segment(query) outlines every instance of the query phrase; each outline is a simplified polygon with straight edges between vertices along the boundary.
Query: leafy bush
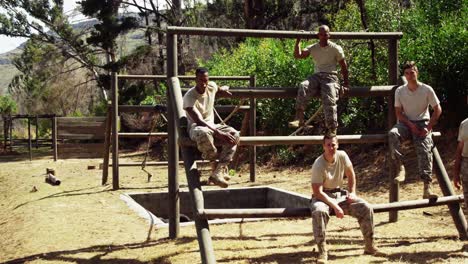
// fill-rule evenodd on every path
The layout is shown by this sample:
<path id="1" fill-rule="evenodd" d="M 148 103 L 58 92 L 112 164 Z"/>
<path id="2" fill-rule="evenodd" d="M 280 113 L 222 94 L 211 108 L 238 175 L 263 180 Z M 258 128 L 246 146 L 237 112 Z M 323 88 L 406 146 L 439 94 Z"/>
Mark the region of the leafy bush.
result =
<path id="1" fill-rule="evenodd" d="M 15 101 L 8 95 L 0 95 L 0 114 L 3 115 L 14 114 L 17 110 L 17 105 Z"/>

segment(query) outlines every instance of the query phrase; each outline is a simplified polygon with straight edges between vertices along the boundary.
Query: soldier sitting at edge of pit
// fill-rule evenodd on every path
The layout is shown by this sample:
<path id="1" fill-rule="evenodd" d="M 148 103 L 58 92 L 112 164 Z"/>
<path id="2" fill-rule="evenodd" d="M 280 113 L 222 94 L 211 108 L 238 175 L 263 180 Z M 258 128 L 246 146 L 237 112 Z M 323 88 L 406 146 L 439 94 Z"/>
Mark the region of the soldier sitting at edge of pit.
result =
<path id="1" fill-rule="evenodd" d="M 337 218 L 342 218 L 347 214 L 357 218 L 365 243 L 364 254 L 379 256 L 385 256 L 386 254 L 382 252 L 375 246 L 374 239 L 373 208 L 364 200 L 356 196 L 356 178 L 352 163 L 345 151 L 338 150 L 339 144 L 336 136 L 324 136 L 322 148 L 323 147 L 324 153 L 314 161 L 312 169 L 311 186 L 312 184 L 312 198 L 310 204 L 312 219 L 314 237 L 318 247 L 319 254 L 317 259 L 317 263 L 326 263 L 328 259 L 328 252 L 326 244 L 326 228 L 331 214 L 335 214 Z M 348 190 L 342 189 L 344 174 L 347 178 Z"/>

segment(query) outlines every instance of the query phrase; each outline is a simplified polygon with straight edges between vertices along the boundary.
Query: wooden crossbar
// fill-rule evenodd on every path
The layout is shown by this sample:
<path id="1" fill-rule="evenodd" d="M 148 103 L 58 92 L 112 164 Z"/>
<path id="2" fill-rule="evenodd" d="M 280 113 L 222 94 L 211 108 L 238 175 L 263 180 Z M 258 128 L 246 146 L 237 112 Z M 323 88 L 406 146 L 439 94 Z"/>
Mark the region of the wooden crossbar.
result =
<path id="1" fill-rule="evenodd" d="M 224 218 L 268 218 L 291 217 L 310 217 L 310 208 L 303 208 L 262 208 L 240 209 L 204 209 L 198 211 L 198 216 L 205 219 Z M 371 205 L 375 213 L 381 213 L 385 212 L 407 210 L 444 205 L 463 202 L 464 200 L 463 195 L 457 195 L 453 196 L 447 196 L 436 199 L 428 199 L 404 201 L 384 204 L 379 204 Z"/>
<path id="2" fill-rule="evenodd" d="M 264 146 L 271 145 L 303 145 L 322 144 L 323 140 L 323 135 L 318 135 L 316 136 L 248 136 L 240 137 L 239 145 L 244 146 L 260 145 Z M 367 135 L 338 135 L 337 138 L 341 144 L 359 144 L 378 143 L 382 143 L 387 142 L 388 137 L 387 134 L 371 134 Z M 179 137 L 179 144 L 182 146 L 195 146 L 195 143 L 187 137 Z M 440 137 L 442 133 L 438 132 L 432 132 L 433 137 Z"/>

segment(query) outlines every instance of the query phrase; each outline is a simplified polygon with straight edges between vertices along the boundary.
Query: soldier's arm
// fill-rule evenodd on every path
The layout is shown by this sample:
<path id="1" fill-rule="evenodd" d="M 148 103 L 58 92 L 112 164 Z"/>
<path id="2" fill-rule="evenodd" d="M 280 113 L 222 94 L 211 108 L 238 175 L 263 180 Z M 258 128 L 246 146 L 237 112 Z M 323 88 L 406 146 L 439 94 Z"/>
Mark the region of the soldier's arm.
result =
<path id="1" fill-rule="evenodd" d="M 310 54 L 309 50 L 307 49 L 301 49 L 300 44 L 301 39 L 299 37 L 296 41 L 294 49 L 294 57 L 298 59 L 302 59 L 307 58 Z"/>
<path id="2" fill-rule="evenodd" d="M 357 197 L 356 192 L 356 178 L 354 170 L 352 163 L 351 165 L 346 167 L 345 170 L 345 175 L 347 176 L 348 182 L 348 189 L 347 200 L 348 202 L 352 202 L 356 200 Z"/>
<path id="3" fill-rule="evenodd" d="M 345 59 L 343 59 L 339 61 L 340 69 L 341 67 L 341 72 L 343 80 L 343 86 L 348 89 L 349 89 L 349 75 L 347 63 Z"/>
<path id="4" fill-rule="evenodd" d="M 223 96 L 232 96 L 232 94 L 229 90 L 229 86 L 225 86 L 227 85 L 223 86 L 219 87 L 219 88 L 216 95 Z"/>
<path id="5" fill-rule="evenodd" d="M 430 131 L 432 130 L 434 125 L 436 124 L 438 120 L 441 115 L 442 111 L 440 104 L 439 104 L 435 106 L 434 105 L 433 110 L 434 110 L 429 122 L 428 127 L 427 125 L 427 130 Z"/>

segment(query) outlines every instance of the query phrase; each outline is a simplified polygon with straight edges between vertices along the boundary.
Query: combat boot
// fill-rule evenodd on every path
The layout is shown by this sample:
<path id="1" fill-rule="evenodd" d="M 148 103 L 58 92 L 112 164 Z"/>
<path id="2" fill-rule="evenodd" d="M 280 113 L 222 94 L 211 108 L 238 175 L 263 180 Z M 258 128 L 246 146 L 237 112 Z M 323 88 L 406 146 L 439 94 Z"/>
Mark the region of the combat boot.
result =
<path id="1" fill-rule="evenodd" d="M 329 128 L 331 129 L 326 129 L 325 131 L 325 135 L 328 137 L 336 137 L 337 135 L 337 129 L 335 128 Z"/>
<path id="2" fill-rule="evenodd" d="M 423 199 L 434 199 L 438 198 L 438 195 L 435 194 L 432 189 L 432 183 L 430 182 L 424 182 Z"/>
<path id="3" fill-rule="evenodd" d="M 228 184 L 224 178 L 224 173 L 226 165 L 218 163 L 218 164 L 210 177 L 209 176 L 208 182 L 209 184 L 212 183 L 219 186 L 223 188 L 227 188 L 228 186 Z"/>
<path id="4" fill-rule="evenodd" d="M 223 166 L 222 174 L 224 179 L 227 181 L 229 181 L 231 178 L 228 173 L 228 169 L 227 166 Z M 213 161 L 211 163 L 210 161 L 211 170 L 214 171 L 216 170 L 218 163 L 219 162 Z"/>
<path id="5" fill-rule="evenodd" d="M 324 242 L 320 242 L 322 243 L 318 243 L 318 251 L 317 264 L 323 264 L 327 263 L 328 259 L 328 253 L 326 247 L 326 243 Z"/>
<path id="6" fill-rule="evenodd" d="M 405 179 L 405 174 L 406 174 L 404 165 L 402 164 L 400 164 L 396 166 L 397 168 L 395 174 L 394 182 L 403 182 Z"/>
<path id="7" fill-rule="evenodd" d="M 386 254 L 380 250 L 380 249 L 375 246 L 374 239 L 372 238 L 367 238 L 366 237 L 365 242 L 364 254 L 369 255 L 378 256 L 386 256 Z"/>

